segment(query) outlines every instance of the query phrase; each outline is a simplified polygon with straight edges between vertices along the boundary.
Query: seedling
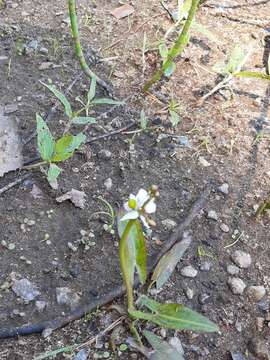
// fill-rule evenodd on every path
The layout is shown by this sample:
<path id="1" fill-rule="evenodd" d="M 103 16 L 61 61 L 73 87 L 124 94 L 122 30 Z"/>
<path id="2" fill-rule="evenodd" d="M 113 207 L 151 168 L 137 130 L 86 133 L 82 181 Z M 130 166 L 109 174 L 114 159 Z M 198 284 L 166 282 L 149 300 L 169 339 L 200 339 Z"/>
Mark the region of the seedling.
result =
<path id="1" fill-rule="evenodd" d="M 171 123 L 173 127 L 177 126 L 178 124 L 181 120 L 179 113 L 180 107 L 179 103 L 177 103 L 172 99 L 169 104 L 168 111 L 170 116 L 169 118 Z"/>
<path id="2" fill-rule="evenodd" d="M 128 314 L 131 319 L 137 319 L 150 321 L 160 326 L 178 330 L 187 330 L 213 332 L 218 330 L 218 327 L 212 322 L 203 316 L 191 310 L 180 304 L 169 303 L 163 304 L 157 302 L 144 295 L 139 298 L 135 306 L 133 290 L 135 272 L 136 270 L 141 284 L 145 284 L 147 277 L 147 253 L 144 234 L 143 227 L 148 228 L 156 224 L 150 217 L 156 210 L 156 199 L 160 195 L 156 186 L 152 186 L 149 191 L 141 189 L 136 196 L 131 194 L 128 201 L 124 205 L 125 213 L 120 214 L 118 224 L 118 230 L 120 238 L 119 251 L 120 262 L 123 281 L 127 291 L 128 309 Z M 160 288 L 169 278 L 179 260 L 179 256 L 180 249 L 173 247 L 170 251 L 161 258 L 152 276 L 152 283 L 156 283 L 157 288 Z M 147 308 L 148 311 L 137 310 L 137 306 Z M 138 343 L 141 343 L 137 331 L 135 331 Z M 134 332 L 134 323 L 133 325 L 133 334 Z M 179 247 L 179 243 L 175 245 Z"/>
<path id="3" fill-rule="evenodd" d="M 94 106 L 101 105 L 120 105 L 124 103 L 119 101 L 108 98 L 95 98 L 96 92 L 96 79 L 94 76 L 91 81 L 89 89 L 87 95 L 86 100 L 83 101 L 79 96 L 75 98 L 83 107 L 76 111 L 73 110 L 71 105 L 69 101 L 66 97 L 62 92 L 58 90 L 54 84 L 47 84 L 40 82 L 47 88 L 48 88 L 61 103 L 63 105 L 65 113 L 68 119 L 68 124 L 67 122 L 66 131 L 73 125 L 89 125 L 95 123 L 96 119 L 93 117 L 89 116 L 90 112 Z M 86 115 L 81 116 L 82 112 Z"/>
<path id="4" fill-rule="evenodd" d="M 47 125 L 40 115 L 36 114 L 37 128 L 37 132 L 38 148 L 42 161 L 41 163 L 36 164 L 32 166 L 40 166 L 42 171 L 46 174 L 48 181 L 52 187 L 56 187 L 56 181 L 62 170 L 61 168 L 56 165 L 56 163 L 65 161 L 73 156 L 75 150 L 77 150 L 81 145 L 85 141 L 86 137 L 83 133 L 80 133 L 75 136 L 68 134 L 62 137 L 55 141 L 52 134 L 49 129 Z M 45 165 L 45 168 L 42 166 Z"/>
<path id="5" fill-rule="evenodd" d="M 251 50 L 245 51 L 240 45 L 236 45 L 226 63 L 218 63 L 212 68 L 215 72 L 223 77 L 222 81 L 217 84 L 213 89 L 201 98 L 201 101 L 205 101 L 209 97 L 215 93 L 223 88 L 228 88 L 232 91 L 231 87 L 231 83 L 234 78 L 254 78 L 264 80 L 270 80 L 270 76 L 266 73 L 257 72 L 253 71 L 243 71 L 242 69 L 251 54 Z"/>

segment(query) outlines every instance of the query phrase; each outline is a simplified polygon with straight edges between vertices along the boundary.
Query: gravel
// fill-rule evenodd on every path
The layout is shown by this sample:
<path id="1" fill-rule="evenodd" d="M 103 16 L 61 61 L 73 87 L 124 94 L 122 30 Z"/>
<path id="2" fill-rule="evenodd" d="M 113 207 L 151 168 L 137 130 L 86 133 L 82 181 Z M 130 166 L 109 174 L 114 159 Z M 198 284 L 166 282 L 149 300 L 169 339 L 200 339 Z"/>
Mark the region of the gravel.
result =
<path id="1" fill-rule="evenodd" d="M 235 295 L 239 295 L 243 294 L 244 291 L 246 287 L 246 285 L 243 281 L 242 279 L 235 277 L 230 277 L 228 280 L 228 284 L 231 290 Z"/>
<path id="2" fill-rule="evenodd" d="M 193 266 L 189 265 L 184 267 L 183 267 L 180 272 L 182 276 L 190 278 L 195 278 L 197 276 L 198 272 Z"/>
<path id="3" fill-rule="evenodd" d="M 231 257 L 234 263 L 241 268 L 247 268 L 251 266 L 252 260 L 250 254 L 244 252 L 240 250 L 236 250 L 232 255 Z"/>
<path id="4" fill-rule="evenodd" d="M 264 286 L 250 286 L 247 290 L 247 292 L 250 298 L 256 301 L 260 301 L 266 294 L 266 290 Z"/>
<path id="5" fill-rule="evenodd" d="M 18 280 L 14 280 L 12 285 L 12 289 L 16 295 L 26 301 L 31 301 L 35 299 L 41 293 L 37 290 L 36 286 L 27 279 L 25 278 Z"/>

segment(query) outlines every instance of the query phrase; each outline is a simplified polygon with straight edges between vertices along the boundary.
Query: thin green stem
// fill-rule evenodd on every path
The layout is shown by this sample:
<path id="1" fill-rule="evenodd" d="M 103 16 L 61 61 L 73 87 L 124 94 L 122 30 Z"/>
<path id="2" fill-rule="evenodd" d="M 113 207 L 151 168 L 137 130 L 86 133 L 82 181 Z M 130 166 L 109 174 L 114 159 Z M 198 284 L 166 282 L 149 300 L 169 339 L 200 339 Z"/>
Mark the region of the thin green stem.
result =
<path id="1" fill-rule="evenodd" d="M 34 168 L 39 167 L 48 163 L 45 161 L 41 161 L 43 162 L 39 162 L 35 164 L 31 165 L 27 165 L 22 167 L 22 170 L 30 170 Z"/>
<path id="2" fill-rule="evenodd" d="M 74 41 L 75 51 L 75 53 L 80 63 L 81 68 L 86 75 L 91 78 L 95 77 L 98 84 L 104 88 L 109 94 L 111 94 L 111 90 L 108 85 L 93 72 L 89 67 L 86 62 L 82 49 L 80 39 L 80 38 L 77 15 L 76 10 L 76 0 L 68 0 L 69 15 L 70 19 L 72 36 Z"/>
<path id="3" fill-rule="evenodd" d="M 126 243 L 128 240 L 128 236 L 131 229 L 135 222 L 135 220 L 129 220 L 121 237 L 119 245 L 119 253 L 121 270 L 123 278 L 127 292 L 128 304 L 128 311 L 133 310 L 134 308 L 133 285 L 130 280 L 128 271 L 128 267 L 125 249 Z"/>
<path id="4" fill-rule="evenodd" d="M 189 31 L 198 8 L 200 1 L 201 0 L 192 0 L 192 3 L 189 12 L 188 17 L 184 25 L 182 30 L 177 39 L 175 43 L 169 52 L 166 60 L 163 64 L 162 66 L 144 86 L 143 88 L 143 92 L 147 92 L 151 86 L 161 79 L 162 76 L 165 72 L 171 65 L 173 61 L 183 50 L 187 44 L 189 39 Z"/>

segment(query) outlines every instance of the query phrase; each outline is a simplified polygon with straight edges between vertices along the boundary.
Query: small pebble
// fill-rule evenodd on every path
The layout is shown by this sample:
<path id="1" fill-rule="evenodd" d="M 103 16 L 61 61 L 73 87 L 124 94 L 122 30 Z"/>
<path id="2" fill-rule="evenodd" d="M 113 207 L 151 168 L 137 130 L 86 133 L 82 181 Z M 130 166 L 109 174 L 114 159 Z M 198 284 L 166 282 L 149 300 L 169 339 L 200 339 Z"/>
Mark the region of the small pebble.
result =
<path id="1" fill-rule="evenodd" d="M 218 216 L 217 214 L 214 210 L 210 210 L 207 215 L 207 218 L 210 219 L 217 221 L 218 220 Z"/>
<path id="2" fill-rule="evenodd" d="M 231 265 L 227 265 L 227 272 L 231 275 L 235 275 L 239 273 L 240 271 L 240 270 L 237 266 L 233 265 L 229 264 Z"/>
<path id="3" fill-rule="evenodd" d="M 161 222 L 165 229 L 170 231 L 170 230 L 174 229 L 177 225 L 177 224 L 174 220 L 170 219 L 163 219 L 165 220 L 161 220 L 163 221 Z"/>
<path id="4" fill-rule="evenodd" d="M 227 183 L 223 183 L 219 188 L 218 186 L 218 191 L 224 194 L 224 195 L 228 195 L 229 193 L 229 184 Z"/>
<path id="5" fill-rule="evenodd" d="M 188 288 L 186 290 L 185 288 L 185 293 L 188 299 L 191 300 L 193 299 L 194 295 L 194 291 L 192 289 Z"/>
<path id="6" fill-rule="evenodd" d="M 206 272 L 210 270 L 212 266 L 212 263 L 208 261 L 203 262 L 200 266 L 200 270 L 204 272 Z"/>
<path id="7" fill-rule="evenodd" d="M 250 286 L 247 290 L 247 292 L 250 298 L 256 301 L 260 301 L 266 294 L 266 290 L 264 286 Z"/>
<path id="8" fill-rule="evenodd" d="M 112 155 L 111 151 L 104 149 L 103 149 L 98 152 L 98 156 L 100 159 L 107 160 L 111 159 Z"/>
<path id="9" fill-rule="evenodd" d="M 167 334 L 167 333 L 166 329 L 162 328 L 160 330 L 160 335 L 162 338 L 166 338 Z"/>
<path id="10" fill-rule="evenodd" d="M 230 277 L 228 281 L 228 284 L 231 290 L 235 295 L 239 295 L 243 294 L 244 291 L 246 287 L 246 284 L 240 278 L 234 277 Z"/>
<path id="11" fill-rule="evenodd" d="M 112 179 L 110 178 L 109 178 L 104 181 L 104 185 L 107 191 L 110 191 L 113 185 Z"/>
<path id="12" fill-rule="evenodd" d="M 223 223 L 220 225 L 220 229 L 225 233 L 228 233 L 230 229 L 229 230 L 229 226 Z"/>
<path id="13" fill-rule="evenodd" d="M 170 338 L 169 340 L 169 344 L 176 349 L 178 353 L 184 355 L 184 350 L 181 342 L 179 338 L 174 336 L 175 337 Z"/>
<path id="14" fill-rule="evenodd" d="M 247 268 L 251 266 L 252 260 L 250 254 L 247 253 L 240 250 L 236 250 L 232 255 L 231 257 L 234 263 L 241 268 Z"/>
<path id="15" fill-rule="evenodd" d="M 209 300 L 210 299 L 210 295 L 206 293 L 201 293 L 203 294 L 199 294 L 198 300 L 201 305 L 202 305 L 206 304 Z"/>
<path id="16" fill-rule="evenodd" d="M 190 278 L 195 278 L 197 276 L 198 272 L 193 266 L 189 265 L 184 267 L 183 267 L 180 272 L 182 276 Z"/>

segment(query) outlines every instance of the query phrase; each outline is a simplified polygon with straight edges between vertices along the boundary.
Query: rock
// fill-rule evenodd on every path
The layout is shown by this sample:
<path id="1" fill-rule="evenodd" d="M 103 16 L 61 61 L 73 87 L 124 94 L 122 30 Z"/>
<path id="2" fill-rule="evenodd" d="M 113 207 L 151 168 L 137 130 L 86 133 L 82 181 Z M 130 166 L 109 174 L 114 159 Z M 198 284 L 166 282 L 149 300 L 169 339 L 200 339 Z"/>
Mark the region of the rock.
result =
<path id="1" fill-rule="evenodd" d="M 210 210 L 207 215 L 207 218 L 210 219 L 217 221 L 218 220 L 218 216 L 217 214 L 214 210 Z"/>
<path id="2" fill-rule="evenodd" d="M 17 111 L 18 109 L 18 108 L 17 104 L 9 104 L 5 106 L 4 109 L 4 114 L 6 115 L 11 114 Z"/>
<path id="3" fill-rule="evenodd" d="M 197 276 L 198 272 L 193 266 L 189 265 L 184 267 L 183 267 L 180 272 L 182 276 L 190 278 L 195 278 Z"/>
<path id="4" fill-rule="evenodd" d="M 174 336 L 175 337 L 170 338 L 169 340 L 169 344 L 176 349 L 179 354 L 183 354 L 184 356 L 184 350 L 181 342 L 179 338 Z"/>
<path id="5" fill-rule="evenodd" d="M 240 250 L 236 250 L 232 255 L 231 257 L 234 263 L 240 267 L 241 268 L 246 268 L 250 267 L 252 261 L 251 258 L 250 254 L 244 252 Z"/>
<path id="6" fill-rule="evenodd" d="M 230 288 L 233 293 L 233 294 L 237 295 L 241 295 L 244 291 L 246 287 L 246 285 L 240 278 L 234 277 L 230 277 L 228 280 L 228 284 Z"/>
<path id="7" fill-rule="evenodd" d="M 77 263 L 72 263 L 70 266 L 69 271 L 70 275 L 74 278 L 77 278 L 79 275 L 81 271 L 80 265 Z"/>
<path id="8" fill-rule="evenodd" d="M 73 359 L 74 360 L 87 360 L 89 355 L 89 350 L 83 349 L 81 349 L 76 355 Z"/>
<path id="9" fill-rule="evenodd" d="M 165 339 L 167 335 L 167 333 L 166 329 L 162 328 L 160 330 L 160 336 Z"/>
<path id="10" fill-rule="evenodd" d="M 40 293 L 37 289 L 35 285 L 31 283 L 28 279 L 24 278 L 23 279 L 17 280 L 16 279 L 14 280 L 12 285 L 12 289 L 16 295 L 22 298 L 26 301 L 31 301 L 35 299 Z"/>
<path id="11" fill-rule="evenodd" d="M 208 167 L 212 165 L 203 157 L 201 155 L 198 160 L 199 160 L 199 163 L 204 167 Z"/>
<path id="12" fill-rule="evenodd" d="M 163 221 L 161 222 L 165 229 L 170 231 L 170 230 L 174 229 L 177 225 L 177 224 L 174 220 L 170 219 L 163 219 L 165 220 L 161 220 Z"/>
<path id="13" fill-rule="evenodd" d="M 229 193 L 229 184 L 227 183 L 223 183 L 219 188 L 218 186 L 218 191 L 224 194 L 224 195 L 228 195 Z"/>
<path id="14" fill-rule="evenodd" d="M 250 286 L 247 290 L 247 292 L 250 298 L 256 301 L 260 301 L 266 294 L 266 290 L 264 286 Z"/>
<path id="15" fill-rule="evenodd" d="M 9 59 L 7 56 L 3 55 L 1 56 L 0 57 L 0 63 L 8 62 L 8 58 Z"/>
<path id="16" fill-rule="evenodd" d="M 257 304 L 258 307 L 261 311 L 265 312 L 269 312 L 270 310 L 270 297 L 268 296 L 264 296 Z"/>
<path id="17" fill-rule="evenodd" d="M 44 62 L 42 62 L 39 67 L 40 72 L 41 71 L 49 69 L 53 67 L 53 63 L 48 61 Z"/>
<path id="18" fill-rule="evenodd" d="M 43 338 L 47 338 L 52 334 L 53 330 L 54 329 L 49 328 L 45 328 L 42 332 L 42 336 Z"/>
<path id="19" fill-rule="evenodd" d="M 225 233 L 228 233 L 230 229 L 229 230 L 229 226 L 223 223 L 220 225 L 220 229 Z"/>
<path id="20" fill-rule="evenodd" d="M 72 308 L 76 307 L 78 304 L 80 300 L 80 296 L 69 288 L 67 287 L 59 287 L 61 288 L 56 288 L 56 292 L 57 302 L 59 305 L 64 305 L 69 306 Z"/>
<path id="21" fill-rule="evenodd" d="M 246 358 L 242 353 L 238 352 L 232 352 L 230 353 L 231 355 L 232 360 L 246 360 Z"/>
<path id="22" fill-rule="evenodd" d="M 186 290 L 185 288 L 185 293 L 188 299 L 191 300 L 193 299 L 194 295 L 194 291 L 192 289 L 188 288 Z"/>
<path id="23" fill-rule="evenodd" d="M 231 275 L 235 275 L 239 273 L 240 271 L 240 270 L 237 266 L 229 264 L 228 266 L 227 264 L 227 272 Z"/>
<path id="24" fill-rule="evenodd" d="M 265 340 L 258 338 L 254 338 L 249 341 L 248 346 L 249 350 L 255 355 L 257 360 L 270 360 L 270 351 L 268 347 L 267 348 L 266 340 Z"/>
<path id="25" fill-rule="evenodd" d="M 103 149 L 98 152 L 98 156 L 100 159 L 107 160 L 111 159 L 112 155 L 111 151 L 104 149 Z"/>
<path id="26" fill-rule="evenodd" d="M 210 270 L 212 266 L 212 263 L 208 261 L 203 262 L 200 266 L 200 270 L 204 272 L 206 272 Z"/>
<path id="27" fill-rule="evenodd" d="M 44 55 L 48 55 L 49 51 L 46 47 L 41 47 L 39 50 L 40 53 Z"/>
<path id="28" fill-rule="evenodd" d="M 198 298 L 198 302 L 202 305 L 206 304 L 209 300 L 210 299 L 210 295 L 206 293 L 201 293 L 203 294 L 200 294 Z"/>
<path id="29" fill-rule="evenodd" d="M 110 178 L 109 178 L 104 181 L 104 185 L 107 191 L 110 191 L 113 185 L 112 179 Z"/>
<path id="30" fill-rule="evenodd" d="M 38 311 L 41 312 L 47 307 L 47 303 L 46 301 L 38 300 L 35 302 L 35 305 Z"/>
<path id="31" fill-rule="evenodd" d="M 186 136 L 179 136 L 177 139 L 177 143 L 181 146 L 188 148 L 192 148 L 192 145 L 191 145 L 188 137 Z"/>

